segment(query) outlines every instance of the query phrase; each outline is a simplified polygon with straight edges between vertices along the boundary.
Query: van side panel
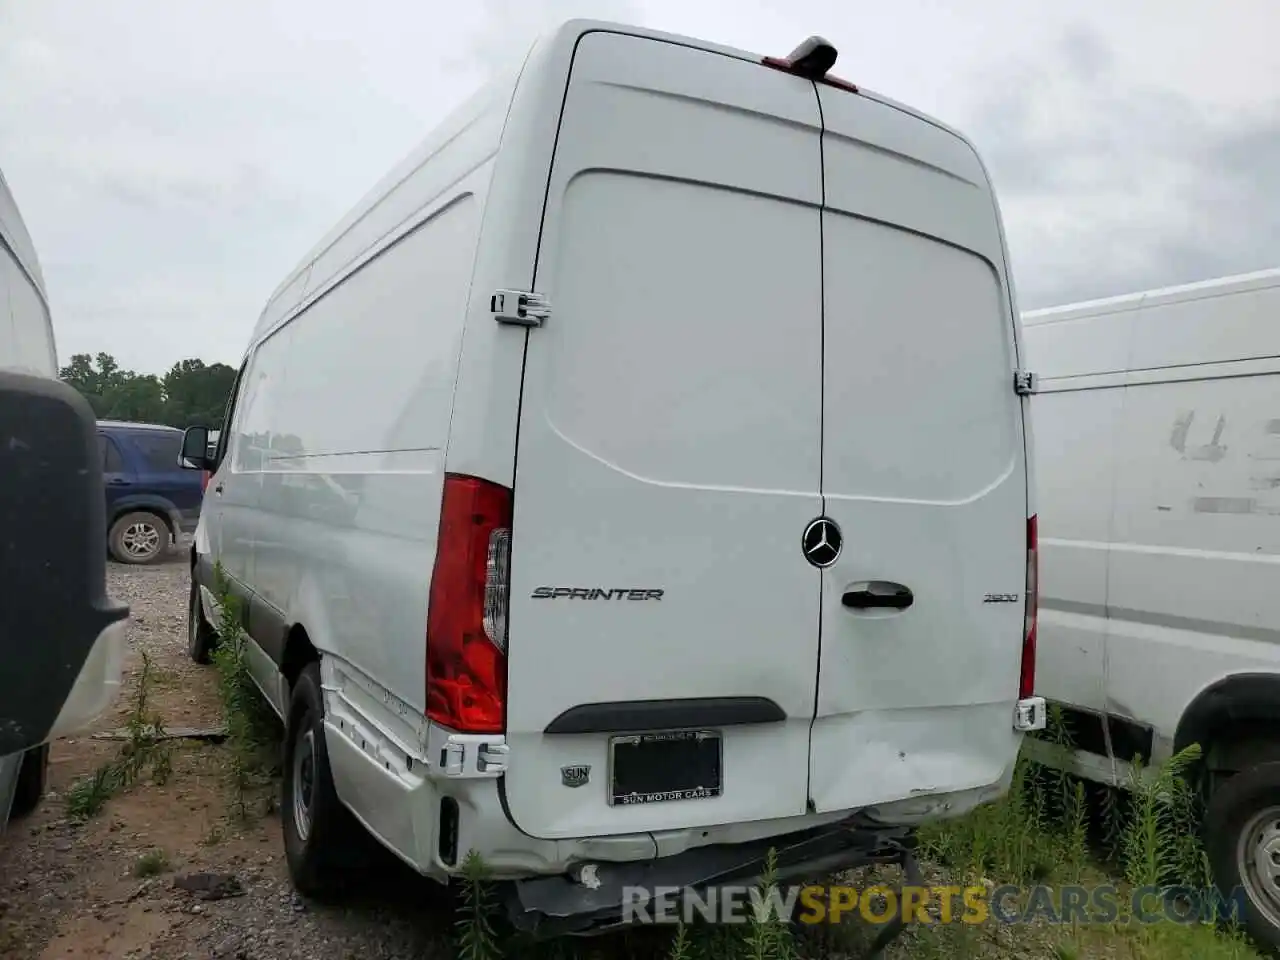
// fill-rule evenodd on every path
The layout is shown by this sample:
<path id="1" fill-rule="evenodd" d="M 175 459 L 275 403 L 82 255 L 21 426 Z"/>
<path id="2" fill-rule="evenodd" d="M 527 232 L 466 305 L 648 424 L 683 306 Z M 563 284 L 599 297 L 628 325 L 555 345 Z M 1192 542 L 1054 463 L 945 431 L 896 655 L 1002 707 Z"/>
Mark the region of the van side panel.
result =
<path id="1" fill-rule="evenodd" d="M 548 180 L 576 33 L 564 28 L 532 49 L 517 78 L 501 130 L 501 145 L 495 157 L 474 269 L 454 398 L 446 465 L 450 472 L 480 477 L 508 486 L 513 484 L 521 387 L 528 330 L 498 324 L 490 311 L 490 297 L 499 289 L 529 290 L 533 288 Z"/>
<path id="2" fill-rule="evenodd" d="M 891 107 L 820 86 L 824 123 L 824 337 L 823 490 L 826 513 L 843 529 L 844 552 L 824 571 L 821 661 L 810 774 L 812 803 L 821 813 L 998 785 L 1017 754 L 1018 737 L 1012 728 L 1023 632 L 1028 502 L 1021 401 L 1011 383 L 1018 358 L 998 213 L 987 177 L 971 147 L 955 135 Z M 849 608 L 842 598 L 856 583 L 886 581 L 908 588 L 915 599 L 906 610 Z M 1015 599 L 986 603 L 988 594 Z"/>
<path id="3" fill-rule="evenodd" d="M 424 707 L 426 597 L 439 518 L 443 457 L 468 287 L 488 170 L 477 171 L 417 226 L 259 346 L 250 368 L 246 411 L 237 421 L 235 445 L 254 451 L 250 457 L 234 456 L 228 487 L 245 479 L 259 483 L 258 503 L 245 516 L 252 533 L 251 584 L 258 598 L 280 613 L 280 624 L 302 624 L 316 648 L 380 683 L 420 715 Z M 254 638 L 277 663 L 283 653 L 283 637 L 268 633 Z M 277 382 L 275 391 L 255 392 L 254 381 L 264 376 Z"/>
<path id="4" fill-rule="evenodd" d="M 1040 483 L 1040 590 L 1037 653 L 1037 692 L 1053 701 L 1091 710 L 1103 710 L 1106 637 L 1107 574 L 1113 530 L 1114 483 L 1118 430 L 1124 399 L 1123 387 L 1057 391 L 1048 382 L 1032 405 L 1033 432 L 1037 439 L 1039 476 L 1053 479 Z M 1038 330 L 1027 339 L 1036 343 Z"/>
<path id="5" fill-rule="evenodd" d="M 51 321 L 43 298 L 8 246 L 0 239 L 0 368 L 43 376 L 58 376 Z"/>
<path id="6" fill-rule="evenodd" d="M 1119 304 L 1053 312 L 1053 316 L 1026 315 L 1023 331 L 1027 368 L 1041 375 L 1041 389 L 1031 402 L 1031 417 L 1036 438 L 1040 563 L 1039 625 L 1037 643 L 1037 692 L 1052 701 L 1088 710 L 1104 711 L 1107 631 L 1107 575 L 1114 533 L 1114 473 L 1119 455 L 1117 434 L 1124 403 L 1123 377 L 1115 374 L 1128 368 L 1135 319 L 1142 301 L 1136 297 Z"/>
<path id="7" fill-rule="evenodd" d="M 806 524 L 820 512 L 820 123 L 812 84 L 742 61 L 665 42 L 593 31 L 578 44 L 556 149 L 537 270 L 537 289 L 552 298 L 551 320 L 529 334 L 515 478 L 507 731 L 512 759 L 503 783 L 511 817 L 525 833 L 552 838 L 628 833 L 804 815 L 808 737 L 815 686 L 819 574 L 803 560 L 799 542 Z M 609 731 L 549 735 L 543 731 L 565 711 L 588 704 L 758 696 L 773 701 L 787 719 L 724 728 L 722 797 L 609 805 Z M 586 763 L 592 769 L 590 790 L 568 790 L 561 769 Z M 539 600 L 544 587 L 578 589 L 570 596 Z"/>
<path id="8" fill-rule="evenodd" d="M 1280 347 L 1270 320 L 1280 308 L 1280 270 L 1029 313 L 1024 328 L 1032 367 L 1045 376 L 1032 404 L 1038 441 L 1041 514 L 1041 606 L 1039 690 L 1049 699 L 1106 712 L 1154 728 L 1158 761 L 1191 700 L 1216 681 L 1241 672 L 1280 673 L 1280 608 L 1275 586 L 1280 553 L 1280 410 L 1274 402 L 1280 382 Z"/>
<path id="9" fill-rule="evenodd" d="M 1153 725 L 1159 736 L 1171 739 L 1184 709 L 1201 689 L 1230 673 L 1280 670 L 1280 490 L 1280 360 L 1272 359 L 1253 376 L 1225 376 L 1215 365 L 1196 369 L 1196 380 L 1128 385 L 1117 445 L 1123 453 L 1115 479 L 1116 517 L 1108 584 L 1107 693 L 1111 712 Z"/>

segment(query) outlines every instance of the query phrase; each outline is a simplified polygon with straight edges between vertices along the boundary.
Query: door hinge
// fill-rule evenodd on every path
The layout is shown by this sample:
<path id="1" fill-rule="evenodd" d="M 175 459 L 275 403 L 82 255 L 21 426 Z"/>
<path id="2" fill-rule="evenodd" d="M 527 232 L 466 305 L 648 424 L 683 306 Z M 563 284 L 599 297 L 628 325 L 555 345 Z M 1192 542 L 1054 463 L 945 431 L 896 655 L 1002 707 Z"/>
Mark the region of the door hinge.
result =
<path id="1" fill-rule="evenodd" d="M 548 298 L 540 294 L 511 290 L 499 290 L 492 295 L 490 309 L 496 321 L 503 324 L 527 326 L 541 326 L 550 316 L 550 304 Z"/>
<path id="2" fill-rule="evenodd" d="M 1017 370 L 1014 374 L 1014 388 L 1016 393 L 1020 395 L 1030 395 L 1036 393 L 1038 389 L 1039 381 L 1038 375 L 1029 371 Z"/>

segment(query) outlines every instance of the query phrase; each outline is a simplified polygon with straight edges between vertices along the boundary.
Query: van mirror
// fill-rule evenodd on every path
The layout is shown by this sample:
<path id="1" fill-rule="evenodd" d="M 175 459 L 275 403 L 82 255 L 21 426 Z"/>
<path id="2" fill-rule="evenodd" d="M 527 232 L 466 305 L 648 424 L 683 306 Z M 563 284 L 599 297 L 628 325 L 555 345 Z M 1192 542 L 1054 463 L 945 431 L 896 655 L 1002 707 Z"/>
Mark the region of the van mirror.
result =
<path id="1" fill-rule="evenodd" d="M 188 469 L 203 470 L 208 471 L 213 469 L 212 463 L 213 459 L 210 449 L 209 428 L 202 426 L 193 426 L 187 428 L 184 434 L 181 457 L 181 466 Z"/>

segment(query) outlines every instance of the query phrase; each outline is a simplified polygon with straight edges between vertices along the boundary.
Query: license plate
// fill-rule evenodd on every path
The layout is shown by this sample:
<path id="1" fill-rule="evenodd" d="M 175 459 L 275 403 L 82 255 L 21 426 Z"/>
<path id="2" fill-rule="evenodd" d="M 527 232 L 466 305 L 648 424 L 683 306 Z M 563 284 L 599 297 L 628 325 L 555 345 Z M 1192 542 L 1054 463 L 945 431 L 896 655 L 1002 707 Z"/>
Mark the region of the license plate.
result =
<path id="1" fill-rule="evenodd" d="M 722 791 L 722 739 L 719 731 L 699 730 L 636 734 L 611 738 L 609 747 L 610 785 L 609 803 L 613 805 L 626 805 L 692 799 L 704 799 L 720 796 Z"/>

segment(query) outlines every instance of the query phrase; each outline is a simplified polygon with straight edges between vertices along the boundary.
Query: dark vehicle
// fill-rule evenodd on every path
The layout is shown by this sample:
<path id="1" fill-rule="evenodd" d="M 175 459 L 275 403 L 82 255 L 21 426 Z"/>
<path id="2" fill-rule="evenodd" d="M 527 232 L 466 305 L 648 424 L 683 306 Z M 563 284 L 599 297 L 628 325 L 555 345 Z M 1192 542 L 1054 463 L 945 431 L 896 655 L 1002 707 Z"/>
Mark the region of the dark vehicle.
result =
<path id="1" fill-rule="evenodd" d="M 163 558 L 179 533 L 192 533 L 198 522 L 203 494 L 201 475 L 181 466 L 183 431 L 168 426 L 114 421 L 98 421 L 97 426 L 105 482 L 108 550 L 115 561 L 130 564 L 148 564 Z"/>

